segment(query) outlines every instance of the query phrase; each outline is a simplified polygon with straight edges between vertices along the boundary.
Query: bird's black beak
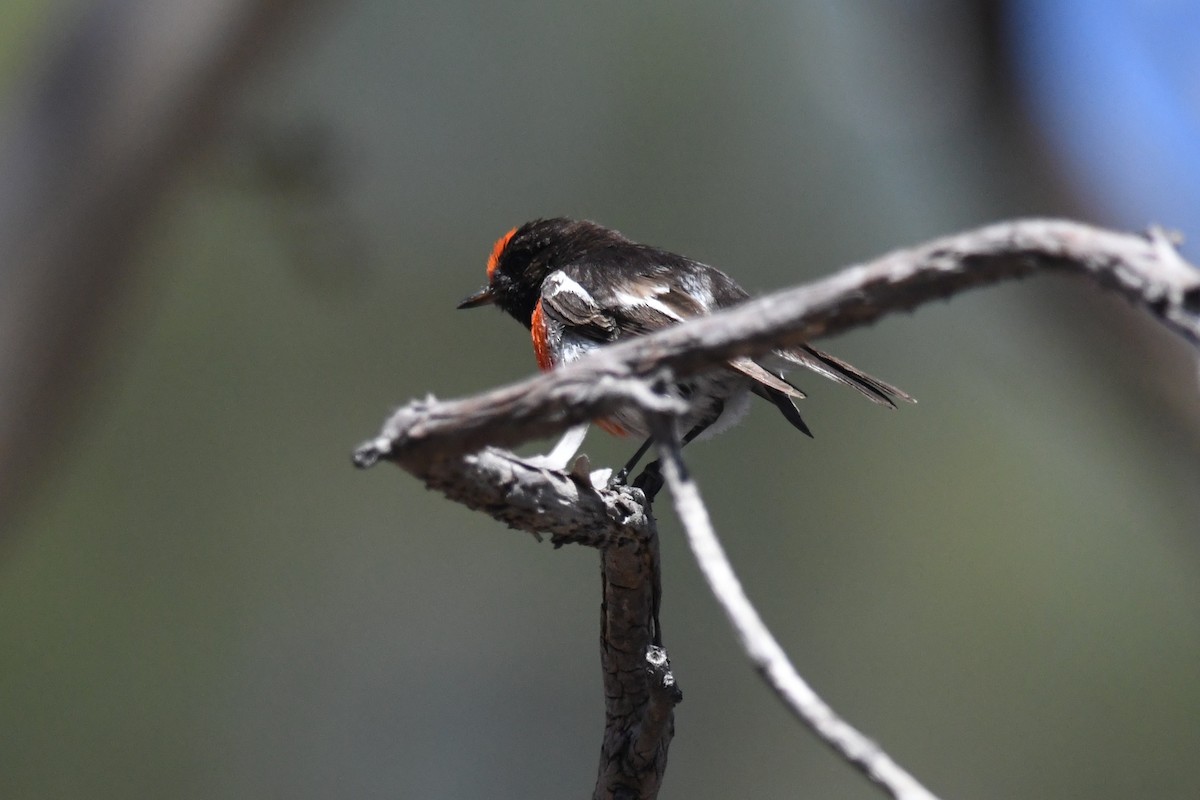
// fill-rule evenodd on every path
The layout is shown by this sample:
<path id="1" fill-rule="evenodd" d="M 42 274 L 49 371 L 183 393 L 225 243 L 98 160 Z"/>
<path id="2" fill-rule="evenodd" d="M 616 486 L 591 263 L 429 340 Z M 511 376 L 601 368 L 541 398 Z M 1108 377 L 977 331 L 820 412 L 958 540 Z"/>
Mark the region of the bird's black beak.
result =
<path id="1" fill-rule="evenodd" d="M 485 287 L 484 289 L 462 300 L 457 306 L 458 309 L 467 309 L 493 303 L 495 298 L 490 287 Z"/>

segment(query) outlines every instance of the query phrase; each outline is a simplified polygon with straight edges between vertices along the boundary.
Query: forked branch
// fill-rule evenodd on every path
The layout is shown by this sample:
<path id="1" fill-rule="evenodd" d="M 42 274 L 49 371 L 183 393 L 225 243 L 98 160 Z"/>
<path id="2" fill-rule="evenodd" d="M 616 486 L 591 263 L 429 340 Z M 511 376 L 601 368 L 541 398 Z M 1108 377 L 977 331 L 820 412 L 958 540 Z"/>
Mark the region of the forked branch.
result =
<path id="1" fill-rule="evenodd" d="M 880 749 L 834 713 L 800 677 L 754 611 L 723 554 L 694 483 L 687 478 L 670 416 L 682 410 L 670 390 L 676 377 L 717 367 L 735 355 L 754 355 L 870 323 L 887 314 L 984 285 L 1046 271 L 1075 274 L 1116 292 L 1194 345 L 1200 345 L 1200 271 L 1183 260 L 1166 234 L 1156 229 L 1144 235 L 1120 233 L 1066 221 L 1028 220 L 995 225 L 942 239 L 843 270 L 823 280 L 750 301 L 734 309 L 605 348 L 567 367 L 471 398 L 444 402 L 430 398 L 403 406 L 386 421 L 380 433 L 357 449 L 354 462 L 365 468 L 382 459 L 393 461 L 449 497 L 523 530 L 550 533 L 557 543 L 575 542 L 600 548 L 604 556 L 604 660 L 629 650 L 615 672 L 605 660 L 605 688 L 609 711 L 596 797 L 656 797 L 673 728 L 672 707 L 679 697 L 668 669 L 658 669 L 666 654 L 648 643 L 658 600 L 658 564 L 652 517 L 637 490 L 592 488 L 583 466 L 571 475 L 535 468 L 492 446 L 513 446 L 631 406 L 655 422 L 666 477 L 698 560 L 739 634 L 751 660 L 798 717 L 856 767 L 898 799 L 925 800 L 934 797 Z M 619 647 L 609 648 L 613 634 L 625 637 Z"/>

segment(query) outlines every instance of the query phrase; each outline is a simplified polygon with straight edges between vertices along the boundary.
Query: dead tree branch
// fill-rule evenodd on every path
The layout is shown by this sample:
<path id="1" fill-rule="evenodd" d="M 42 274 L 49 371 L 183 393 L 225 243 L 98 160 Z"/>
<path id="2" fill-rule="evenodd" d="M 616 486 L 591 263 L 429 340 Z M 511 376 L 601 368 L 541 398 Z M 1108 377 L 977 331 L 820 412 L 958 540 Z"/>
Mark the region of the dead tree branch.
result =
<path id="1" fill-rule="evenodd" d="M 687 480 L 674 432 L 662 420 L 681 410 L 671 391 L 674 377 L 714 368 L 736 355 L 753 355 L 871 323 L 884 315 L 973 288 L 1042 272 L 1074 273 L 1116 292 L 1195 345 L 1200 345 L 1200 271 L 1184 262 L 1165 233 L 1125 234 L 1065 221 L 1029 220 L 1000 224 L 946 238 L 842 270 L 826 279 L 751 301 L 733 309 L 603 349 L 571 365 L 476 397 L 440 402 L 431 397 L 400 408 L 385 423 L 379 435 L 358 448 L 354 461 L 362 468 L 389 459 L 454 499 L 527 531 L 551 533 L 557 543 L 578 542 L 601 548 L 605 558 L 605 637 L 614 629 L 640 631 L 647 625 L 646 599 L 657 603 L 657 585 L 623 610 L 610 600 L 631 587 L 625 576 L 657 584 L 658 564 L 651 519 L 639 492 L 625 488 L 595 490 L 584 474 L 569 475 L 533 468 L 488 445 L 515 445 L 632 406 L 660 424 L 659 442 L 675 500 L 698 558 L 756 666 L 802 720 L 849 761 L 898 798 L 933 797 L 877 747 L 834 714 L 801 679 L 762 624 L 724 558 L 694 484 Z M 663 655 L 651 647 L 634 651 L 642 677 L 636 692 L 649 699 L 621 712 L 624 726 L 606 729 L 598 797 L 654 797 L 665 765 L 674 682 L 646 679 L 648 662 Z M 618 582 L 607 559 L 625 551 L 637 553 Z M 629 690 L 615 683 L 606 663 L 605 697 L 623 696 Z M 653 733 L 641 740 L 631 732 Z"/>
<path id="2" fill-rule="evenodd" d="M 378 437 L 360 447 L 355 459 L 364 466 L 382 457 L 417 469 L 423 462 L 476 451 L 488 445 L 512 446 L 557 432 L 631 404 L 649 413 L 672 412 L 676 402 L 654 387 L 665 387 L 664 367 L 682 376 L 719 365 L 734 355 L 757 355 L 774 347 L 816 339 L 874 322 L 882 316 L 993 283 L 1048 272 L 1076 274 L 1112 290 L 1194 345 L 1200 345 L 1200 271 L 1183 260 L 1165 235 L 1156 229 L 1145 235 L 1119 233 L 1068 221 L 1030 220 L 999 224 L 949 237 L 848 268 L 819 281 L 759 298 L 730 310 L 606 348 L 564 368 L 464 400 L 438 401 L 431 397 L 402 406 L 385 423 Z"/>
<path id="3" fill-rule="evenodd" d="M 681 699 L 665 650 L 655 645 L 658 601 L 660 590 L 657 530 L 640 492 L 627 487 L 595 491 L 586 474 L 567 474 L 530 466 L 509 453 L 491 447 L 473 455 L 428 461 L 413 471 L 428 484 L 456 501 L 534 535 L 549 534 L 556 546 L 570 543 L 599 548 L 602 558 L 601 664 L 605 689 L 606 721 L 594 800 L 656 797 L 667 763 L 667 752 L 674 730 L 673 708 Z"/>

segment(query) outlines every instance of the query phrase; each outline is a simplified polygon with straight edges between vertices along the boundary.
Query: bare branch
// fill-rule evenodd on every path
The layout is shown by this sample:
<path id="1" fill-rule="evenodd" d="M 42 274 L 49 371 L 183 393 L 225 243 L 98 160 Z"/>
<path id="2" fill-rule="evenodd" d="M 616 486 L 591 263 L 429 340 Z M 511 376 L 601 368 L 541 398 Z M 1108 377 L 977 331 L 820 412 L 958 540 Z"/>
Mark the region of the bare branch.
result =
<path id="1" fill-rule="evenodd" d="M 647 388 L 664 383 L 659 371 L 667 366 L 681 376 L 716 366 L 735 355 L 762 353 L 774 347 L 801 342 L 868 324 L 888 314 L 984 285 L 1041 272 L 1078 274 L 1117 292 L 1194 345 L 1200 344 L 1200 271 L 1182 259 L 1164 233 L 1154 230 L 1145 236 L 1113 232 L 1067 221 L 1028 220 L 1000 224 L 942 239 L 843 270 L 827 278 L 751 301 L 733 309 L 607 347 L 565 367 L 468 400 L 412 403 L 400 409 L 386 423 L 379 437 L 361 447 L 356 457 L 363 466 L 380 457 L 411 463 L 473 451 L 487 444 L 512 445 L 541 436 L 548 436 L 631 403 L 649 413 L 670 412 L 673 400 Z"/>
<path id="2" fill-rule="evenodd" d="M 793 713 L 821 739 L 897 800 L 936 800 L 935 796 L 900 766 L 881 748 L 840 717 L 801 677 L 748 598 L 723 549 L 695 483 L 687 472 L 673 419 L 658 417 L 654 423 L 654 431 L 662 462 L 662 471 L 693 553 L 712 591 L 732 624 L 747 655 L 767 684 Z"/>
<path id="3" fill-rule="evenodd" d="M 479 453 L 420 463 L 411 469 L 428 487 L 444 492 L 448 498 L 486 513 L 514 528 L 538 535 L 549 534 L 555 545 L 580 544 L 601 550 L 602 604 L 600 644 L 606 713 L 606 720 L 594 799 L 655 798 L 666 768 L 669 745 L 674 733 L 673 707 L 681 700 L 665 650 L 657 645 L 657 615 L 660 593 L 660 562 L 656 527 L 640 491 L 626 487 L 593 489 L 584 464 L 577 473 L 563 473 L 532 466 L 501 450 L 488 447 Z"/>
<path id="4" fill-rule="evenodd" d="M 632 489 L 594 489 L 585 474 L 571 475 L 534 468 L 499 450 L 480 450 L 490 444 L 512 445 L 633 406 L 656 423 L 668 481 L 697 558 L 760 673 L 806 725 L 891 795 L 906 800 L 933 800 L 933 796 L 873 743 L 840 718 L 800 678 L 747 599 L 720 546 L 694 484 L 687 478 L 671 418 L 683 409 L 670 390 L 676 377 L 719 366 L 735 355 L 752 355 L 870 323 L 886 314 L 987 284 L 1049 270 L 1079 274 L 1119 293 L 1190 342 L 1200 345 L 1200 272 L 1182 260 L 1167 237 L 1157 230 L 1140 237 L 1062 221 L 1030 220 L 1002 224 L 943 239 L 844 270 L 824 280 L 748 302 L 740 307 L 602 349 L 571 365 L 473 398 L 439 402 L 431 397 L 401 408 L 387 420 L 380 434 L 357 449 L 354 462 L 364 468 L 381 459 L 392 460 L 450 497 L 521 529 L 551 533 L 556 543 L 575 542 L 600 547 L 604 558 L 604 606 L 602 646 L 608 718 L 595 797 L 656 797 L 673 728 L 673 706 L 679 697 L 661 651 L 645 643 L 653 635 L 659 594 L 657 541 L 644 497 Z"/>
<path id="5" fill-rule="evenodd" d="M 682 700 L 665 649 L 652 643 L 660 588 L 658 546 L 656 535 L 639 547 L 610 547 L 602 550 L 603 597 L 601 627 L 601 655 L 606 711 L 606 722 L 593 800 L 623 800 L 627 798 L 656 798 L 666 769 L 669 747 L 674 734 L 674 706 Z"/>
<path id="6" fill-rule="evenodd" d="M 630 488 L 595 490 L 585 477 L 531 466 L 503 450 L 488 448 L 480 452 L 459 458 L 427 462 L 413 472 L 431 488 L 442 492 L 450 499 L 476 510 L 482 511 L 514 528 L 538 535 L 549 534 L 556 545 L 577 544 L 598 548 L 636 544 L 654 536 L 654 523 L 643 506 L 642 498 Z"/>

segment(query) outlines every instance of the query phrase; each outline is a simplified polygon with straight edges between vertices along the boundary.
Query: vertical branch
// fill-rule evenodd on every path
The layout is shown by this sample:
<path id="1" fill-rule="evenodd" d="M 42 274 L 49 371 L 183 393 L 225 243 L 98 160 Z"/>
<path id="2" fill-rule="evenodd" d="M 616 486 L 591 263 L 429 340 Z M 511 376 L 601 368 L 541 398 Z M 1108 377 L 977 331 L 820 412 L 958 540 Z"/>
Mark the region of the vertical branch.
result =
<path id="1" fill-rule="evenodd" d="M 881 748 L 840 717 L 800 676 L 749 600 L 720 543 L 695 483 L 691 478 L 682 459 L 681 447 L 673 419 L 657 415 L 652 421 L 660 452 L 664 477 L 694 555 L 710 587 L 732 624 L 747 655 L 765 681 L 795 715 L 821 739 L 839 753 L 856 768 L 898 800 L 938 800 L 888 755 Z"/>
<path id="2" fill-rule="evenodd" d="M 657 796 L 667 764 L 668 749 L 674 733 L 673 708 L 682 698 L 670 669 L 665 650 L 654 644 L 660 570 L 657 531 L 651 520 L 650 535 L 636 542 L 620 543 L 602 548 L 601 663 L 605 686 L 606 723 L 594 800 L 633 798 L 649 800 Z"/>
<path id="3" fill-rule="evenodd" d="M 378 434 L 355 451 L 355 464 L 365 468 L 382 459 L 393 461 L 454 500 L 523 530 L 551 533 L 556 543 L 574 542 L 602 549 L 604 589 L 601 647 L 605 678 L 607 725 L 595 798 L 652 798 L 657 793 L 673 728 L 673 706 L 679 699 L 663 650 L 655 645 L 653 623 L 657 589 L 657 542 L 646 499 L 628 488 L 596 490 L 585 475 L 540 470 L 488 445 L 512 445 L 623 409 L 637 408 L 649 419 L 659 445 L 663 472 L 696 559 L 758 672 L 801 721 L 863 774 L 900 800 L 937 800 L 934 796 L 871 741 L 838 716 L 800 677 L 749 601 L 720 544 L 694 482 L 687 476 L 672 415 L 687 409 L 661 391 L 667 368 L 677 377 L 722 367 L 733 357 L 754 354 L 867 324 L 885 315 L 976 287 L 1048 270 L 1077 274 L 1115 291 L 1192 344 L 1200 344 L 1200 271 L 1181 260 L 1168 236 L 1157 230 L 1145 237 L 1102 230 L 1063 220 L 1021 220 L 947 237 L 846 269 L 819 282 L 744 303 L 736 308 L 605 347 L 579 361 L 528 380 L 463 400 L 417 400 L 395 411 Z"/>
<path id="4" fill-rule="evenodd" d="M 494 447 L 458 457 L 401 459 L 396 463 L 454 501 L 485 512 L 514 529 L 549 535 L 555 546 L 574 544 L 597 548 L 601 555 L 602 592 L 600 650 L 606 713 L 599 768 L 593 796 L 596 800 L 652 800 L 657 796 L 667 765 L 668 751 L 674 732 L 673 708 L 681 699 L 664 649 L 658 646 L 657 614 L 660 589 L 659 548 L 656 527 L 643 496 L 629 487 L 594 488 L 582 459 L 569 474 L 534 466 Z M 372 440 L 356 450 L 355 463 L 365 468 L 390 455 L 378 440 Z"/>

